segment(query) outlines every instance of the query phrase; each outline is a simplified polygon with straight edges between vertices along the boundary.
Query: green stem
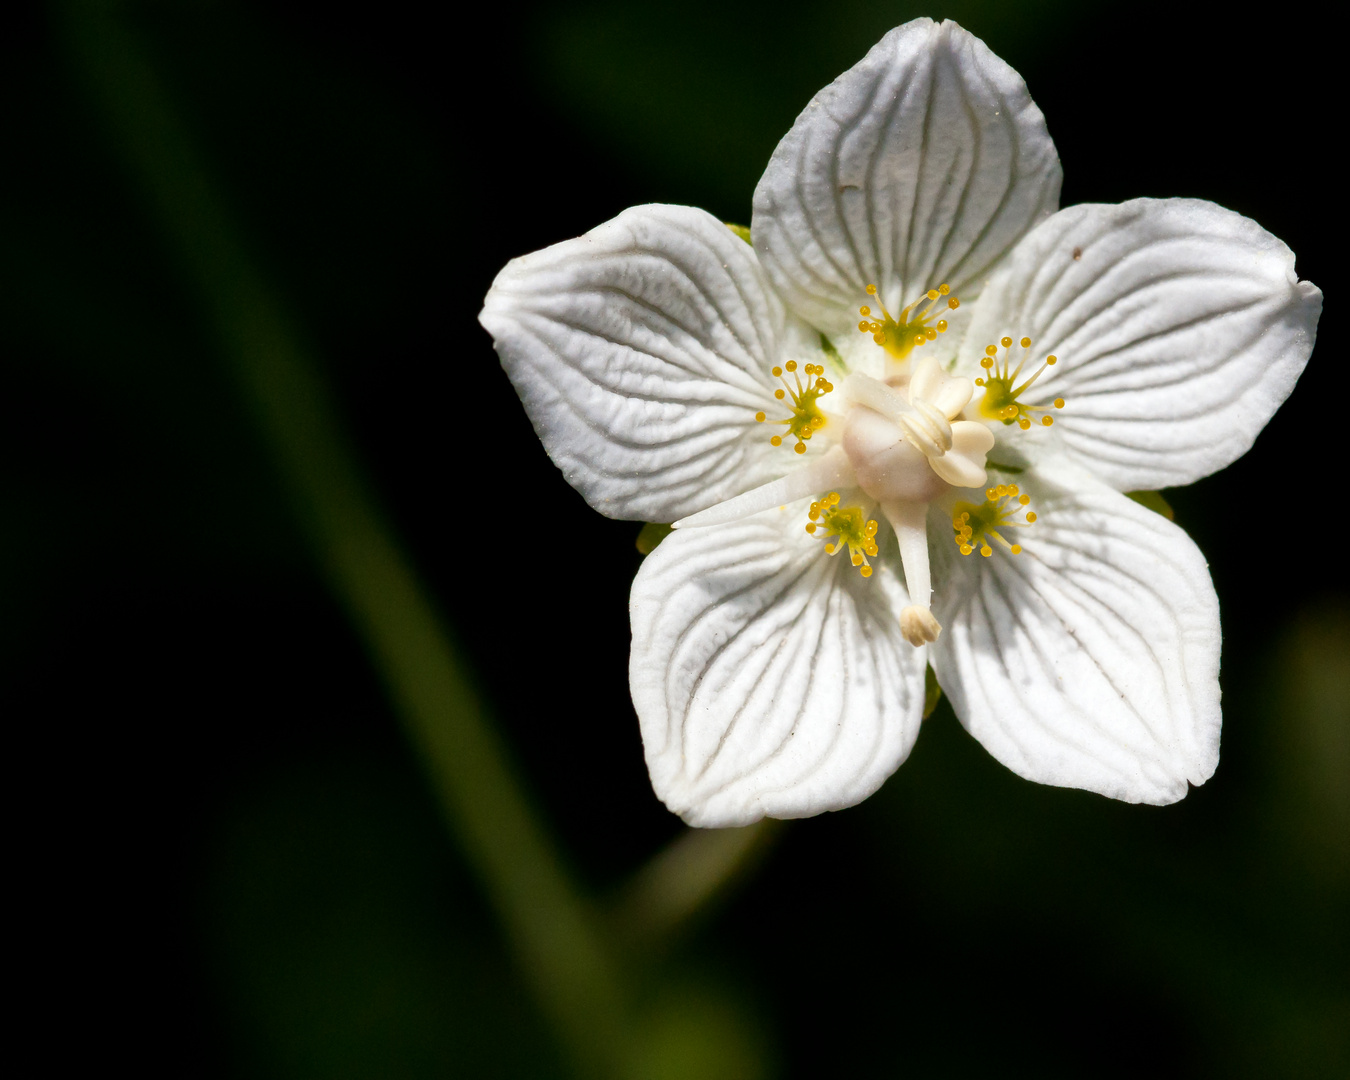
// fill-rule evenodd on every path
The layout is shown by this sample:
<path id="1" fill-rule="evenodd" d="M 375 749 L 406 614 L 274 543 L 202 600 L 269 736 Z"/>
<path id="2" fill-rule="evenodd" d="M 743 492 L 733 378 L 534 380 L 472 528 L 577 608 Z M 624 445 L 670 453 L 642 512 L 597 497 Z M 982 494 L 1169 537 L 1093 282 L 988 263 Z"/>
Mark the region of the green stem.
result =
<path id="1" fill-rule="evenodd" d="M 364 641 L 412 742 L 420 750 L 452 832 L 497 910 L 526 977 L 583 1076 L 620 1075 L 629 1054 L 619 981 L 586 906 L 532 809 L 465 668 L 365 483 L 314 363 L 240 242 L 230 214 L 140 44 L 105 2 L 74 0 L 64 6 L 61 28 L 73 59 L 170 246 L 190 276 L 222 341 L 222 348 L 278 469 L 280 478 L 329 586 Z"/>
<path id="2" fill-rule="evenodd" d="M 674 935 L 697 915 L 704 915 L 715 900 L 720 897 L 762 857 L 779 834 L 783 824 L 768 818 L 748 827 L 710 830 L 688 829 L 649 860 L 625 886 L 613 905 L 611 921 L 620 940 L 648 957 L 658 954 Z"/>

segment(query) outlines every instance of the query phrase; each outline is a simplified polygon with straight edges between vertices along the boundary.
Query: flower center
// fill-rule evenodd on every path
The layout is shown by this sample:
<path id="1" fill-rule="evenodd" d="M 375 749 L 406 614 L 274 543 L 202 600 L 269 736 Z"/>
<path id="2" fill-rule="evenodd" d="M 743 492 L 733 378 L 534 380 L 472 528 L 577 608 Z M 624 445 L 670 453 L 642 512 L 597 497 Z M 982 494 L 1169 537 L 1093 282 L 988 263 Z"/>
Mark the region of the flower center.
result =
<path id="1" fill-rule="evenodd" d="M 826 421 L 817 404 L 818 399 L 835 388 L 825 379 L 823 365 L 806 364 L 803 369 L 808 378 L 805 387 L 797 373 L 797 361 L 788 361 L 784 367 L 775 366 L 771 372 L 785 384 L 775 391 L 775 397 L 782 402 L 790 394 L 792 399 L 792 416 L 774 422 L 788 426 L 788 434 L 798 439 L 794 449 L 797 454 L 805 453 L 805 440 L 809 440 L 815 432 L 825 425 Z M 775 434 L 770 441 L 773 446 L 782 446 L 783 436 Z M 767 418 L 765 412 L 758 412 L 755 417 L 758 422 L 765 422 Z M 794 385 L 784 376 L 784 369 L 793 376 Z"/>
<path id="2" fill-rule="evenodd" d="M 954 539 L 962 555 L 969 555 L 979 546 L 980 555 L 987 557 L 993 554 L 990 540 L 1000 543 L 1013 554 L 1019 554 L 1022 549 L 1019 544 L 1011 543 L 1000 534 L 999 529 L 1025 527 L 1035 522 L 1037 515 L 1031 511 L 1026 511 L 1024 520 L 1015 520 L 1031 500 L 1028 495 L 1020 494 L 1017 485 L 999 485 L 986 489 L 986 501 L 979 506 L 966 502 L 958 502 L 953 511 L 952 523 L 955 531 Z"/>
<path id="3" fill-rule="evenodd" d="M 860 332 L 871 334 L 874 341 L 897 360 L 905 360 L 913 349 L 935 339 L 938 334 L 948 330 L 945 318 L 930 326 L 939 300 L 946 296 L 946 308 L 955 310 L 959 305 L 959 299 L 949 296 L 950 288 L 946 283 L 926 292 L 925 297 L 903 309 L 898 319 L 893 319 L 879 298 L 875 284 L 867 285 L 866 292 L 876 298 L 882 316 L 876 317 L 868 305 L 860 306 L 859 313 L 865 317 L 858 325 Z M 920 311 L 915 311 L 926 297 L 928 304 Z"/>
<path id="4" fill-rule="evenodd" d="M 861 506 L 839 507 L 840 497 L 837 492 L 832 492 L 811 503 L 809 511 L 810 522 L 804 527 L 808 533 L 815 535 L 822 530 L 816 538 L 828 540 L 837 536 L 839 540 L 825 543 L 826 554 L 835 555 L 847 545 L 850 551 L 851 561 L 863 577 L 870 577 L 873 571 L 865 556 L 877 557 L 878 550 L 875 538 L 878 528 L 878 521 L 866 519 Z"/>
<path id="5" fill-rule="evenodd" d="M 980 415 L 990 420 L 1000 420 L 1005 424 L 1017 423 L 1021 429 L 1027 430 L 1036 418 L 1045 426 L 1053 425 L 1053 417 L 1041 413 L 1048 413 L 1050 406 L 1032 405 L 1020 401 L 1019 397 L 1036 381 L 1045 370 L 1057 362 L 1057 356 L 1049 355 L 1038 369 L 1020 385 L 1015 385 L 1026 361 L 1031 339 L 1024 336 L 1018 343 L 1023 351 L 1016 368 L 1011 368 L 1010 353 L 1014 339 L 1004 336 L 1000 342 L 1004 350 L 1002 363 L 997 360 L 998 347 L 994 345 L 987 346 L 980 365 L 986 370 L 986 375 L 975 380 L 976 385 L 985 387 L 985 392 L 979 404 Z M 1063 398 L 1055 398 L 1053 408 L 1063 408 L 1065 403 Z"/>

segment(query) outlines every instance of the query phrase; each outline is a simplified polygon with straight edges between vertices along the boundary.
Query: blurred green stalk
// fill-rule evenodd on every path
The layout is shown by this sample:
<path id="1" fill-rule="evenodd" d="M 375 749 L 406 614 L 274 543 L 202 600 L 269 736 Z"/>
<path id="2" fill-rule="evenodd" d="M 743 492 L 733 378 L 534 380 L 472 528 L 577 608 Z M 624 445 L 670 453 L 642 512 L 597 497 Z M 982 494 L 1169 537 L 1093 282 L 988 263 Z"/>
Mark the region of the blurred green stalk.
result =
<path id="1" fill-rule="evenodd" d="M 366 484 L 313 361 L 246 252 L 225 202 L 192 145 L 193 141 L 135 36 L 118 19 L 117 5 L 97 0 L 71 0 L 60 7 L 59 26 L 77 70 L 107 123 L 112 141 L 197 290 L 215 329 L 329 587 L 348 614 L 389 688 L 398 714 L 429 769 L 448 825 L 493 903 L 542 1007 L 582 1076 L 619 1076 L 630 1058 L 624 996 L 589 909 L 570 880 L 511 767 L 472 682 Z"/>

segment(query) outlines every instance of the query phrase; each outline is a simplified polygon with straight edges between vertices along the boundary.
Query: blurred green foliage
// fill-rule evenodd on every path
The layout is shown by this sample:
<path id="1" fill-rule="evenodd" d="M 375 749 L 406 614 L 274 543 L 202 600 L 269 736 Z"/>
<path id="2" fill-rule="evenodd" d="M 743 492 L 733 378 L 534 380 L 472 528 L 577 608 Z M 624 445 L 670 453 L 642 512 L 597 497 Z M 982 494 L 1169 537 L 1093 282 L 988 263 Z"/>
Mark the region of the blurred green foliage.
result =
<path id="1" fill-rule="evenodd" d="M 433 808 L 397 774 L 360 760 L 336 758 L 263 779 L 221 810 L 204 904 L 212 952 L 232 1018 L 242 1037 L 239 1065 L 246 1075 L 335 1077 L 485 1075 L 540 1078 L 562 1075 L 542 1022 L 499 939 L 485 929 L 492 921 L 472 883 L 449 855 Z"/>

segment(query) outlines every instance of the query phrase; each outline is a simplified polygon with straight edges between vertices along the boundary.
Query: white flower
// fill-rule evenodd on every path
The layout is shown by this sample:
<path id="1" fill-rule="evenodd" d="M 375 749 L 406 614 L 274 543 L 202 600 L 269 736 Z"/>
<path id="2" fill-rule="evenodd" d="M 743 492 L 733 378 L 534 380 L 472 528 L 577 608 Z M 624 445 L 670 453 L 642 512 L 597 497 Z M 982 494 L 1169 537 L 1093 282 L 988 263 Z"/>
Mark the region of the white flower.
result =
<path id="1" fill-rule="evenodd" d="M 680 524 L 644 563 L 633 585 L 631 684 L 655 792 L 692 825 L 721 826 L 812 814 L 857 803 L 875 790 L 908 754 L 919 728 L 929 661 L 963 725 L 995 756 L 1023 777 L 1138 802 L 1171 803 L 1211 776 L 1219 757 L 1218 606 L 1203 556 L 1181 529 L 1120 493 L 1192 482 L 1241 456 L 1292 388 L 1312 349 L 1321 293 L 1295 276 L 1292 252 L 1253 222 L 1207 202 L 1175 199 L 1056 210 L 1061 169 L 1042 117 L 1018 75 L 958 25 L 921 19 L 896 29 L 808 105 L 777 149 L 755 193 L 751 245 L 703 211 L 675 206 L 638 206 L 579 238 L 510 262 L 495 281 L 480 315 L 549 455 L 594 507 L 609 516 Z"/>

